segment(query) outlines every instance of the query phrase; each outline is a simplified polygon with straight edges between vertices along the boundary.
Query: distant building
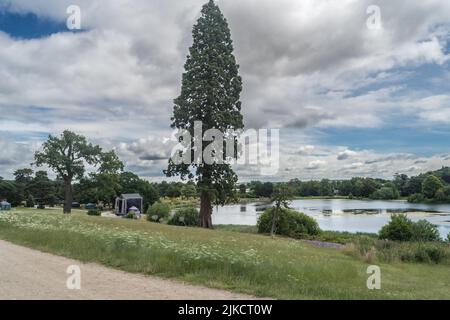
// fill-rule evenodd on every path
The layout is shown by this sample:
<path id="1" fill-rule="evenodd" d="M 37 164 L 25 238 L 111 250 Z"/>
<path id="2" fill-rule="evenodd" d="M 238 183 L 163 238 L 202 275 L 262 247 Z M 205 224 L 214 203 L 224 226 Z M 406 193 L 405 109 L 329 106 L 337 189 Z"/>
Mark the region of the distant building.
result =
<path id="1" fill-rule="evenodd" d="M 0 202 L 0 210 L 5 211 L 11 210 L 11 204 L 9 203 L 5 200 L 4 200 Z"/>
<path id="2" fill-rule="evenodd" d="M 135 207 L 141 212 L 139 213 L 143 213 L 143 197 L 138 194 L 122 194 L 121 196 L 116 198 L 115 205 L 115 214 L 118 215 L 126 215 L 128 212 L 130 208 Z"/>

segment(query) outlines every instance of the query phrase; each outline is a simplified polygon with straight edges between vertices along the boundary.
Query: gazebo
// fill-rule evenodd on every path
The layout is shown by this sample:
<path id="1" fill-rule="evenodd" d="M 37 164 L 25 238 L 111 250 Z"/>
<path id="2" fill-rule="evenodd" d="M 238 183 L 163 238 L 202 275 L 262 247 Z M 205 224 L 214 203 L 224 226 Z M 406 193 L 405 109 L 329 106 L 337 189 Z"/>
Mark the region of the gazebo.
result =
<path id="1" fill-rule="evenodd" d="M 3 201 L 1 201 L 0 204 L 0 210 L 4 211 L 8 211 L 11 210 L 11 204 L 9 203 L 5 200 Z"/>
<path id="2" fill-rule="evenodd" d="M 119 197 L 116 198 L 115 205 L 115 214 L 118 215 L 125 215 L 128 213 L 129 209 L 133 207 L 137 208 L 140 212 L 141 213 L 143 213 L 143 197 L 136 193 L 134 194 L 123 194 Z"/>

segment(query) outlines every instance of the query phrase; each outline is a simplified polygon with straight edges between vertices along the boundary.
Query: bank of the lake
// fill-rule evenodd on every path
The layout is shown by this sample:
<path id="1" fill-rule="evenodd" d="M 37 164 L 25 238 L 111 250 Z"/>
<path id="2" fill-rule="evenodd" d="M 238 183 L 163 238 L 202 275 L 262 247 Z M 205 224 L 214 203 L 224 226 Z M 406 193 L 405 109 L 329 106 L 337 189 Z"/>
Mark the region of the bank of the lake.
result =
<path id="1" fill-rule="evenodd" d="M 291 206 L 296 210 L 302 212 L 316 219 L 320 227 L 324 230 L 355 233 L 359 232 L 366 233 L 377 233 L 383 226 L 389 222 L 390 216 L 394 213 L 406 213 L 414 221 L 424 219 L 438 226 L 441 237 L 446 238 L 450 231 L 450 204 L 415 204 L 402 200 L 385 201 L 379 200 L 322 199 L 296 199 L 292 201 Z M 216 224 L 235 225 L 245 225 L 252 226 L 256 225 L 259 216 L 270 204 L 264 201 L 245 204 L 230 205 L 223 207 L 215 207 L 212 221 Z"/>

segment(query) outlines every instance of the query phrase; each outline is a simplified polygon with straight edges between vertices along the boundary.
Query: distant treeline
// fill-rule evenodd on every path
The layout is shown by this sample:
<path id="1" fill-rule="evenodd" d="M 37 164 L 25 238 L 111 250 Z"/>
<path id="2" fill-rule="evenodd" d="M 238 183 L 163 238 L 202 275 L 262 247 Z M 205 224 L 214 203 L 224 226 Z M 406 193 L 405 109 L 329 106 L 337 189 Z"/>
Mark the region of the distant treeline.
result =
<path id="1" fill-rule="evenodd" d="M 336 196 L 354 198 L 365 198 L 383 200 L 393 200 L 407 197 L 410 202 L 450 202 L 450 168 L 444 166 L 442 169 L 410 177 L 404 174 L 396 174 L 393 180 L 389 180 L 357 177 L 349 180 L 331 180 L 327 179 L 306 181 L 302 181 L 298 179 L 293 179 L 286 183 L 290 188 L 294 196 L 303 197 L 334 197 Z M 239 188 L 241 194 L 245 194 L 248 197 L 270 197 L 274 189 L 276 183 L 255 181 L 247 184 L 241 184 Z"/>
<path id="2" fill-rule="evenodd" d="M 90 174 L 73 185 L 74 197 L 73 201 L 82 204 L 94 203 L 106 207 L 113 208 L 116 197 L 123 193 L 139 193 L 143 196 L 145 210 L 154 203 L 161 197 L 184 197 L 188 198 L 197 196 L 197 191 L 195 185 L 191 183 L 172 182 L 152 183 L 146 180 L 139 178 L 136 174 L 129 172 L 123 172 L 116 174 Z M 0 200 L 7 200 L 14 206 L 24 205 L 28 207 L 39 206 L 52 206 L 62 204 L 64 200 L 64 183 L 61 178 L 49 179 L 47 171 L 40 171 L 34 172 L 31 168 L 17 170 L 14 174 L 15 180 L 5 180 L 0 177 Z"/>
<path id="3" fill-rule="evenodd" d="M 254 181 L 240 184 L 236 190 L 240 197 L 251 198 L 270 198 L 277 184 L 286 184 L 294 196 L 301 197 L 340 197 L 391 200 L 406 198 L 411 202 L 434 202 L 441 203 L 450 202 L 450 168 L 445 167 L 441 169 L 411 177 L 403 174 L 396 174 L 393 180 L 388 180 L 356 177 L 349 180 L 333 180 L 325 179 L 318 181 L 302 181 L 298 179 L 294 179 L 288 182 L 278 183 Z M 144 199 L 145 210 L 151 205 L 162 197 L 179 198 L 177 197 L 193 198 L 198 196 L 198 192 L 194 183 L 170 182 L 152 183 L 139 177 L 135 174 L 130 172 L 122 172 L 117 174 L 90 174 L 74 184 L 74 201 L 84 204 L 93 203 L 112 208 L 116 197 L 123 193 L 140 193 Z M 34 171 L 30 169 L 19 169 L 14 174 L 15 180 L 5 180 L 0 177 L 0 200 L 6 199 L 15 206 L 22 205 L 30 206 L 41 205 L 53 205 L 62 204 L 64 197 L 64 182 L 59 178 L 53 180 L 49 178 L 46 171 Z"/>

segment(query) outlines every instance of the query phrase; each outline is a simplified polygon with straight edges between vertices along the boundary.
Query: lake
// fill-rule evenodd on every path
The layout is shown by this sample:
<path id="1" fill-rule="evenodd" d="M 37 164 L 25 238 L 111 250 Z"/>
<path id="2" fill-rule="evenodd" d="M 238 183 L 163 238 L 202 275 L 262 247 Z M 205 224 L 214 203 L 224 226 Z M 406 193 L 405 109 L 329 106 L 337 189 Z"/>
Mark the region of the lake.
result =
<path id="1" fill-rule="evenodd" d="M 386 224 L 389 222 L 391 214 L 400 212 L 407 213 L 410 218 L 414 221 L 425 219 L 438 226 L 441 236 L 446 238 L 450 231 L 450 204 L 412 204 L 405 201 L 370 201 L 358 200 L 336 199 L 329 200 L 321 199 L 313 200 L 295 200 L 291 202 L 291 207 L 312 217 L 317 221 L 322 230 L 357 232 L 376 233 Z M 252 225 L 256 225 L 258 217 L 267 206 L 267 204 L 257 203 L 251 203 L 243 205 L 231 205 L 223 207 L 214 208 L 213 219 L 213 224 Z"/>

